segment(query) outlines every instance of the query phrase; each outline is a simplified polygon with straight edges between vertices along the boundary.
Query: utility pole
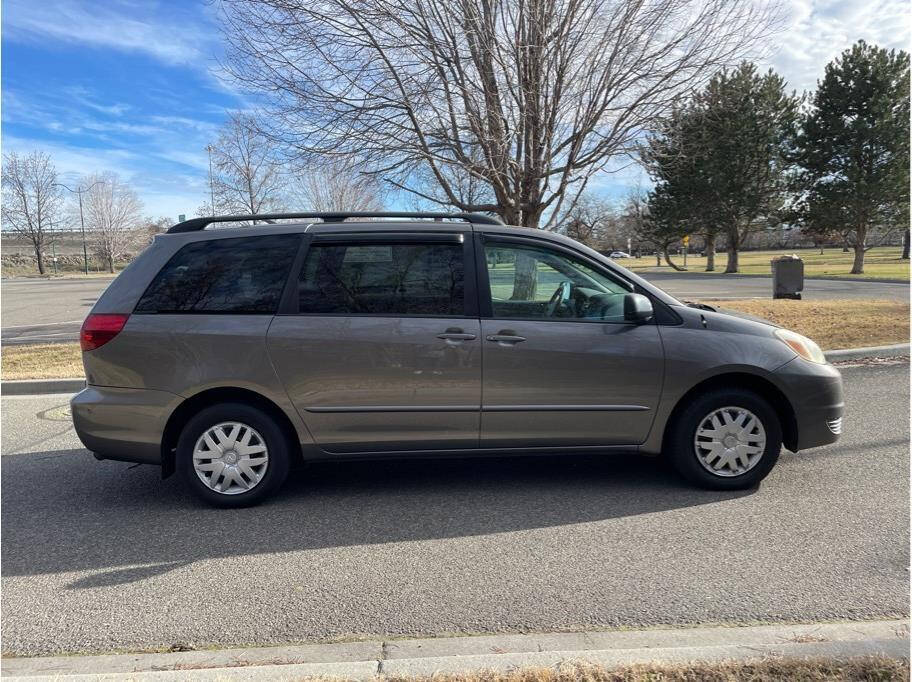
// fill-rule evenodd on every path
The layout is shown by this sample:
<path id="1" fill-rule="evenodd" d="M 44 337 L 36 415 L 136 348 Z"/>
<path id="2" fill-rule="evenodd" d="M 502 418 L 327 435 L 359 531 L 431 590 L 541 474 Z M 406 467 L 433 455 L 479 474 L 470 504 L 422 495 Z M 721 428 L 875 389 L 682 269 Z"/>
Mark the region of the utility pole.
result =
<path id="1" fill-rule="evenodd" d="M 79 206 L 81 230 L 84 259 L 84 274 L 88 275 L 87 245 L 84 220 L 82 194 L 90 190 L 97 185 L 104 184 L 102 181 L 98 181 L 87 187 L 74 190 L 61 183 L 54 183 L 54 185 L 59 186 L 73 193 L 77 194 L 78 198 Z M 56 271 L 56 257 L 55 259 L 55 273 Z"/>
<path id="2" fill-rule="evenodd" d="M 212 165 L 212 145 L 207 145 L 206 149 L 208 153 L 209 165 L 209 175 L 210 193 L 210 197 L 211 201 L 210 206 L 211 215 L 215 216 L 214 193 L 214 189 Z"/>

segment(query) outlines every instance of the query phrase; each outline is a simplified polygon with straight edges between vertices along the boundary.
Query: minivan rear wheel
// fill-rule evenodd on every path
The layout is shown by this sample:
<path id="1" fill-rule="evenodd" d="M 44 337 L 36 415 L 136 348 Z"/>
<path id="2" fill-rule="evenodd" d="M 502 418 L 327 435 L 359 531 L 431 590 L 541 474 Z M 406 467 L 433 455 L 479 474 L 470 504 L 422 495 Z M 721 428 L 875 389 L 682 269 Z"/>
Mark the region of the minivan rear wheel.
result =
<path id="1" fill-rule="evenodd" d="M 241 507 L 257 504 L 281 485 L 287 476 L 289 465 L 289 449 L 285 434 L 273 418 L 258 408 L 242 403 L 222 403 L 205 408 L 191 418 L 183 428 L 177 446 L 178 466 L 186 483 L 199 498 L 212 505 L 222 507 Z"/>
<path id="2" fill-rule="evenodd" d="M 756 485 L 768 475 L 778 459 L 782 445 L 782 431 L 776 412 L 763 397 L 751 391 L 742 389 L 719 389 L 702 394 L 685 406 L 675 419 L 669 434 L 666 451 L 677 471 L 690 482 L 705 488 L 725 490 L 744 489 Z"/>

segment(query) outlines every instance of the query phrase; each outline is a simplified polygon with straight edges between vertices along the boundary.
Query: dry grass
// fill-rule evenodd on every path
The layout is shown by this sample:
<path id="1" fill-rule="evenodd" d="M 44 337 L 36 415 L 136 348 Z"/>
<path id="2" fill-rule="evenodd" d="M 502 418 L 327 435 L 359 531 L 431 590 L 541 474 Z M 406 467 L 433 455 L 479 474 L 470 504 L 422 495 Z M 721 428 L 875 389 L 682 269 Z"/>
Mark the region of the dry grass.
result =
<path id="1" fill-rule="evenodd" d="M 2 365 L 0 365 L 0 374 L 3 380 L 68 378 L 81 378 L 84 374 L 79 345 L 74 343 L 61 343 L 57 344 L 7 345 L 2 348 Z"/>
<path id="2" fill-rule="evenodd" d="M 589 664 L 569 664 L 556 668 L 529 668 L 508 672 L 486 672 L 459 674 L 438 674 L 431 677 L 384 677 L 384 682 L 698 682 L 769 682 L 781 680 L 804 682 L 831 680 L 843 682 L 909 680 L 910 671 L 909 662 L 883 657 L 859 657 L 842 661 L 831 659 L 773 659 L 751 662 L 705 663 L 654 665 L 637 665 L 615 669 Z"/>
<path id="3" fill-rule="evenodd" d="M 739 268 L 741 274 L 771 274 L 770 259 L 787 254 L 798 254 L 804 261 L 805 277 L 867 278 L 908 280 L 910 276 L 910 261 L 901 259 L 901 247 L 876 247 L 866 253 L 864 275 L 850 275 L 854 254 L 840 249 L 825 249 L 822 255 L 818 249 L 788 249 L 776 251 L 744 251 L 739 254 Z M 654 255 L 637 259 L 621 259 L 617 261 L 620 265 L 636 271 L 672 271 L 665 263 L 656 269 Z M 707 259 L 691 254 L 687 258 L 687 273 L 704 273 Z M 728 254 L 723 251 L 716 253 L 716 275 L 723 277 Z M 679 266 L 683 266 L 683 256 L 675 255 L 672 260 Z"/>
<path id="4" fill-rule="evenodd" d="M 815 341 L 825 350 L 882 345 L 909 342 L 910 307 L 908 303 L 891 301 L 858 299 L 817 301 L 778 299 L 758 300 L 716 301 L 709 300 L 701 301 L 714 307 L 733 309 L 763 318 L 809 337 Z"/>

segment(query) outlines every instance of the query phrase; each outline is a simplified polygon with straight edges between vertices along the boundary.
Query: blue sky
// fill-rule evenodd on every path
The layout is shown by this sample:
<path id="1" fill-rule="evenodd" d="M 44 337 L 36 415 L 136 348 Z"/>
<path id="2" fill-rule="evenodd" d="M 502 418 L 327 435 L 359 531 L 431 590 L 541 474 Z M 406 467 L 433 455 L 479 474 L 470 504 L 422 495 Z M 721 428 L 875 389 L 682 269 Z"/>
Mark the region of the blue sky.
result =
<path id="1" fill-rule="evenodd" d="M 218 79 L 219 35 L 212 4 L 200 1 L 82 0 L 4 0 L 2 20 L 2 145 L 4 151 L 42 149 L 51 154 L 65 182 L 96 171 L 113 171 L 136 187 L 148 215 L 175 218 L 181 213 L 192 215 L 205 200 L 207 164 L 205 148 L 225 117 L 225 110 L 250 106 L 243 96 Z M 888 47 L 909 48 L 909 5 L 905 0 L 841 1 L 785 0 L 789 21 L 767 61 L 797 89 L 812 89 L 826 62 L 860 38 Z M 598 179 L 598 191 L 615 197 L 637 182 L 640 172 L 631 167 Z"/>

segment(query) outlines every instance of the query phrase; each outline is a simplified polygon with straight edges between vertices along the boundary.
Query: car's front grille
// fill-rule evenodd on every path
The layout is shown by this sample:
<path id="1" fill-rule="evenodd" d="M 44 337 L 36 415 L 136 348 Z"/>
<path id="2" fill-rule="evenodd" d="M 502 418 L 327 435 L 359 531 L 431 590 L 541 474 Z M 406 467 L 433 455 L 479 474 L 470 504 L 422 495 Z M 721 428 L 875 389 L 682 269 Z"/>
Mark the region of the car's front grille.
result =
<path id="1" fill-rule="evenodd" d="M 833 420 L 829 420 L 826 422 L 827 426 L 832 433 L 837 435 L 841 434 L 842 430 L 842 417 Z"/>

